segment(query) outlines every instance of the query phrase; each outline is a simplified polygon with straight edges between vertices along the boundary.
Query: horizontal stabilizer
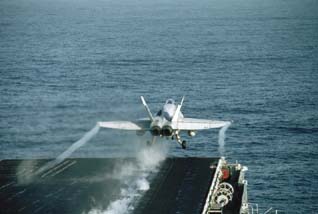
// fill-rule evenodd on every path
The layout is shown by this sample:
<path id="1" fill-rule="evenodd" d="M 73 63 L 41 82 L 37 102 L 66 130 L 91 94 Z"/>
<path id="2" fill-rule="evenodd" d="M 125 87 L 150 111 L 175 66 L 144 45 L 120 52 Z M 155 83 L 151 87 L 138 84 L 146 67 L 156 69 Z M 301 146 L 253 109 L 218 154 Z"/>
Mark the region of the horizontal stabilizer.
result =
<path id="1" fill-rule="evenodd" d="M 227 125 L 231 124 L 231 122 L 227 121 L 208 120 L 204 119 L 185 118 L 180 119 L 182 120 L 178 120 L 178 121 L 173 123 L 172 126 L 174 129 L 185 130 L 200 130 L 216 128 L 220 128 Z"/>
<path id="2" fill-rule="evenodd" d="M 140 120 L 136 121 L 112 121 L 102 122 L 98 122 L 98 125 L 103 128 L 117 129 L 126 130 L 136 130 L 134 131 L 143 130 L 148 130 L 150 126 L 150 120 Z"/>

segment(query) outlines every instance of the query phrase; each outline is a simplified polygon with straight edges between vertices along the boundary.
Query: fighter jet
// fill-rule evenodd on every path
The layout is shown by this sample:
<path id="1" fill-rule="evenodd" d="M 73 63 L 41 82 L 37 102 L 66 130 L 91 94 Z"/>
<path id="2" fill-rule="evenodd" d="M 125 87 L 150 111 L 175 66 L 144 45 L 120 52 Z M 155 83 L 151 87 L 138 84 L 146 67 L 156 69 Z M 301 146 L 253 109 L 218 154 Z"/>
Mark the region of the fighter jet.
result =
<path id="1" fill-rule="evenodd" d="M 134 121 L 116 121 L 98 122 L 98 126 L 105 128 L 127 130 L 136 131 L 137 135 L 144 135 L 148 130 L 152 136 L 152 141 L 148 143 L 154 144 L 157 137 L 166 137 L 172 139 L 176 139 L 177 143 L 180 144 L 183 149 L 186 149 L 186 140 L 181 140 L 180 133 L 182 131 L 186 131 L 188 135 L 192 137 L 196 135 L 196 131 L 200 130 L 216 128 L 221 128 L 225 126 L 228 126 L 232 123 L 228 121 L 208 120 L 204 119 L 186 118 L 182 115 L 181 109 L 184 100 L 184 96 L 179 105 L 172 99 L 168 99 L 163 106 L 157 113 L 155 117 L 151 112 L 143 96 L 141 96 L 141 101 L 145 108 L 148 114 L 148 118 L 139 119 Z"/>

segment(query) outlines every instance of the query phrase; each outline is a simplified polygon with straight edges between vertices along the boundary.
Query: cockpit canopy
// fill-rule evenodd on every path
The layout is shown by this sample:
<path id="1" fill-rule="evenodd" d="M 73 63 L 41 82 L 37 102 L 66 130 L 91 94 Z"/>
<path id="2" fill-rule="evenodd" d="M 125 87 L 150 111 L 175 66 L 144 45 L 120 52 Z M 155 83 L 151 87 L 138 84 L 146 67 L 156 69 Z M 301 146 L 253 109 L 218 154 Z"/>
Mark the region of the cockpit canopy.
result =
<path id="1" fill-rule="evenodd" d="M 166 99 L 166 104 L 175 104 L 175 101 L 172 99 L 168 99 L 167 101 Z"/>
<path id="2" fill-rule="evenodd" d="M 176 106 L 175 105 L 175 101 L 173 99 L 169 99 L 167 100 L 166 100 L 165 104 L 162 109 L 157 112 L 156 116 L 163 116 L 166 120 L 171 121 L 174 113 L 175 111 Z"/>

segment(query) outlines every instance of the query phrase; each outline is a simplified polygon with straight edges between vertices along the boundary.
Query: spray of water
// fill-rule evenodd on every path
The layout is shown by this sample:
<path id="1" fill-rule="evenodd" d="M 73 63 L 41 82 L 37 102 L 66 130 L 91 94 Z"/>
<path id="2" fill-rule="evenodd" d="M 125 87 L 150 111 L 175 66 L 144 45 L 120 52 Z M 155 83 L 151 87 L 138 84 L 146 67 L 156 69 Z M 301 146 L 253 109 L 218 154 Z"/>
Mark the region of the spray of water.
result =
<path id="1" fill-rule="evenodd" d="M 112 177 L 120 180 L 123 185 L 120 191 L 118 198 L 110 203 L 106 209 L 102 209 L 94 208 L 87 213 L 92 214 L 121 214 L 130 213 L 134 208 L 134 202 L 140 198 L 144 192 L 150 188 L 149 179 L 150 175 L 158 172 L 158 168 L 161 162 L 166 158 L 168 151 L 167 145 L 163 144 L 157 144 L 150 147 L 143 148 L 138 152 L 136 156 L 137 162 L 130 163 L 126 163 L 123 165 L 119 165 L 114 171 Z"/>
<path id="2" fill-rule="evenodd" d="M 226 134 L 225 136 L 226 131 L 229 127 L 231 124 L 229 121 L 227 124 L 220 129 L 219 134 L 218 142 L 219 146 L 219 149 L 218 149 L 221 156 L 223 156 L 225 151 L 225 140 Z"/>
<path id="3" fill-rule="evenodd" d="M 36 175 L 37 175 L 53 167 L 62 162 L 67 158 L 75 151 L 84 145 L 93 137 L 98 133 L 100 126 L 99 128 L 98 124 L 88 132 L 79 140 L 74 143 L 67 149 L 55 159 L 47 163 L 36 171 L 35 174 Z"/>

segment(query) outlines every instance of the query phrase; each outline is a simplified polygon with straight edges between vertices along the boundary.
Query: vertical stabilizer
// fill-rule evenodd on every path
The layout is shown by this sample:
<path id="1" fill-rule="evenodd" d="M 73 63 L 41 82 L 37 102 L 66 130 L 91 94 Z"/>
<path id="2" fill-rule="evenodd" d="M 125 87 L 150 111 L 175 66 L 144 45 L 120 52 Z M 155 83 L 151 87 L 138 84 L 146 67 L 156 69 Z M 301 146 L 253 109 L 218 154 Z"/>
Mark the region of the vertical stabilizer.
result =
<path id="1" fill-rule="evenodd" d="M 182 106 L 184 101 L 184 96 L 183 96 L 181 101 L 180 104 L 177 105 L 177 108 L 172 119 L 173 122 L 178 120 L 178 119 L 180 112 Z"/>
<path id="2" fill-rule="evenodd" d="M 142 103 L 144 106 L 146 110 L 151 121 L 153 121 L 154 120 L 151 112 L 143 96 L 139 97 L 141 98 Z"/>

